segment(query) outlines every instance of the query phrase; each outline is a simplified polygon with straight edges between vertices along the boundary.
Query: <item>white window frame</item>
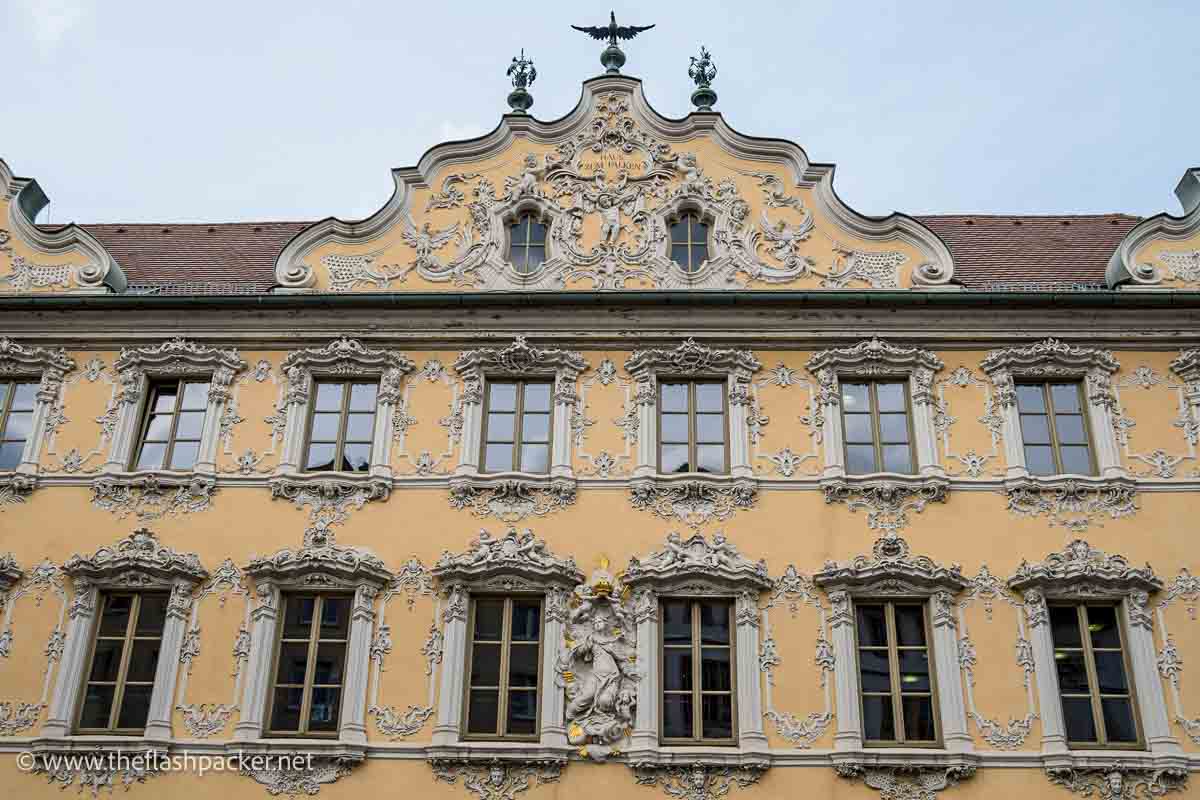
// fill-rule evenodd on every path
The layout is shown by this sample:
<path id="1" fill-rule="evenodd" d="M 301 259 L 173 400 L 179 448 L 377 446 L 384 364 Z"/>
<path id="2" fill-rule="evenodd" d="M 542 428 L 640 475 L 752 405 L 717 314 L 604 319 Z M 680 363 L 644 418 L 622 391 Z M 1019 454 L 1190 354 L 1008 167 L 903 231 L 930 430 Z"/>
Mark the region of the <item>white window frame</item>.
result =
<path id="1" fill-rule="evenodd" d="M 834 746 L 836 751 L 879 753 L 900 750 L 912 753 L 913 749 L 870 746 L 864 749 L 855 621 L 854 600 L 900 599 L 923 602 L 933 636 L 928 643 L 935 676 L 937 711 L 941 726 L 941 748 L 920 748 L 921 753 L 968 753 L 974 751 L 974 740 L 969 732 L 958 657 L 957 624 L 955 597 L 970 584 L 956 566 L 945 567 L 924 556 L 912 556 L 907 542 L 892 532 L 876 540 L 871 556 L 861 556 L 843 565 L 831 563 L 813 577 L 813 583 L 828 593 L 831 607 L 829 620 L 835 656 L 836 704 L 837 727 Z"/>
<path id="2" fill-rule="evenodd" d="M 1075 753 L 1087 758 L 1095 749 L 1071 751 L 1067 741 L 1046 601 L 1082 603 L 1107 600 L 1118 604 L 1127 639 L 1126 645 L 1139 722 L 1148 752 L 1175 755 L 1182 752 L 1177 738 L 1172 733 L 1162 683 L 1158 672 L 1153 630 L 1154 618 L 1148 596 L 1163 589 L 1163 584 L 1150 567 L 1135 568 L 1122 555 L 1109 555 L 1090 546 L 1086 541 L 1077 538 L 1061 550 L 1034 564 L 1023 561 L 1007 586 L 1023 597 L 1035 666 L 1042 732 L 1042 754 L 1053 756 Z M 1115 761 L 1145 759 L 1146 751 L 1120 751 L 1104 750 L 1105 758 Z"/>
<path id="3" fill-rule="evenodd" d="M 28 493 L 34 489 L 40 469 L 40 458 L 46 442 L 47 424 L 55 408 L 60 404 L 65 376 L 75 368 L 76 364 L 61 348 L 56 350 L 33 346 L 24 346 L 7 338 L 0 338 L 0 380 L 22 382 L 38 382 L 30 432 L 26 440 L 20 461 L 14 470 L 0 472 L 0 488 L 10 488 L 13 492 Z"/>
<path id="4" fill-rule="evenodd" d="M 144 737 L 149 740 L 165 741 L 171 739 L 175 689 L 180 667 L 180 655 L 196 588 L 209 577 L 195 553 L 180 553 L 160 543 L 153 532 L 140 528 L 111 547 L 102 547 L 90 556 L 74 555 L 64 563 L 63 572 L 73 580 L 74 596 L 68 608 L 68 624 L 59 668 L 46 721 L 42 728 L 42 737 L 63 738 L 73 735 L 97 621 L 101 592 L 169 591 L 170 595 Z"/>

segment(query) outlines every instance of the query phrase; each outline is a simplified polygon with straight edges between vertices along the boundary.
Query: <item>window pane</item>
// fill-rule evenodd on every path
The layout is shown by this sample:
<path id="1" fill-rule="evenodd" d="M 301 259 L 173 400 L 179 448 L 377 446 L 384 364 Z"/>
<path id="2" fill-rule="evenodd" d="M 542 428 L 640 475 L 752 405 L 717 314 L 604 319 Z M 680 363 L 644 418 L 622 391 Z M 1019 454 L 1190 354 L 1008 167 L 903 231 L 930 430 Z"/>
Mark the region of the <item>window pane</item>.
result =
<path id="1" fill-rule="evenodd" d="M 882 447 L 883 461 L 883 470 L 888 472 L 905 473 L 912 473 L 911 451 L 909 445 L 887 445 Z"/>
<path id="2" fill-rule="evenodd" d="M 549 471 L 549 445 L 544 444 L 522 445 L 520 471 L 532 473 L 545 473 Z"/>
<path id="3" fill-rule="evenodd" d="M 515 435 L 515 416 L 511 413 L 506 412 L 502 413 L 489 413 L 487 417 L 487 430 L 486 441 L 491 442 L 513 442 Z"/>
<path id="4" fill-rule="evenodd" d="M 888 413 L 879 415 L 879 420 L 881 436 L 881 442 L 890 443 L 907 444 L 909 440 L 909 433 L 907 416 L 903 414 Z"/>
<path id="5" fill-rule="evenodd" d="M 1027 468 L 1030 474 L 1043 476 L 1055 474 L 1056 470 L 1051 446 L 1026 446 L 1024 449 Z"/>
<path id="6" fill-rule="evenodd" d="M 691 264 L 693 270 L 698 269 L 708 259 L 707 244 L 694 244 L 691 248 Z"/>
<path id="7" fill-rule="evenodd" d="M 702 713 L 702 736 L 707 739 L 732 739 L 733 731 L 732 698 L 728 695 L 704 695 L 702 699 L 701 707 Z"/>
<path id="8" fill-rule="evenodd" d="M 526 272 L 528 268 L 525 246 L 515 243 L 510 245 L 509 255 L 509 259 L 518 273 Z"/>
<path id="9" fill-rule="evenodd" d="M 371 444 L 345 444 L 343 451 L 343 458 L 342 471 L 364 472 L 369 469 L 370 464 Z"/>
<path id="10" fill-rule="evenodd" d="M 298 688 L 276 688 L 274 694 L 274 700 L 270 728 L 277 731 L 295 731 L 299 730 L 303 696 L 303 689 Z"/>
<path id="11" fill-rule="evenodd" d="M 725 419 L 723 414 L 715 413 L 698 413 L 696 418 L 697 441 L 704 443 L 725 443 Z"/>
<path id="12" fill-rule="evenodd" d="M 13 396 L 11 410 L 32 410 L 34 406 L 35 397 L 38 384 L 34 383 L 18 383 Z"/>
<path id="13" fill-rule="evenodd" d="M 1101 700 L 1101 706 L 1106 734 L 1110 742 L 1135 742 L 1137 738 L 1137 732 L 1133 717 L 1131 704 L 1128 699 L 1120 698 L 1106 698 Z"/>
<path id="14" fill-rule="evenodd" d="M 930 670 L 927 651 L 923 650 L 900 650 L 898 654 L 901 689 L 901 693 L 924 692 L 930 691 Z"/>
<path id="15" fill-rule="evenodd" d="M 898 646 L 925 646 L 924 612 L 922 606 L 912 605 L 896 605 L 894 611 L 897 640 Z"/>
<path id="16" fill-rule="evenodd" d="M 527 248 L 527 254 L 525 268 L 526 271 L 532 271 L 545 262 L 545 246 L 531 246 Z"/>
<path id="17" fill-rule="evenodd" d="M 500 680 L 501 645 L 497 644 L 481 644 L 475 643 L 472 648 L 470 681 L 472 686 L 499 686 Z"/>
<path id="18" fill-rule="evenodd" d="M 341 684 L 344 680 L 343 670 L 344 666 L 346 645 L 342 643 L 327 643 L 319 643 L 315 662 L 313 684 Z"/>
<path id="19" fill-rule="evenodd" d="M 524 214 L 511 226 L 511 235 L 513 243 L 527 244 L 528 240 L 529 229 L 531 220 L 529 214 Z"/>
<path id="20" fill-rule="evenodd" d="M 309 722 L 309 731 L 337 731 L 340 708 L 341 688 L 316 687 L 312 689 Z"/>
<path id="21" fill-rule="evenodd" d="M 1062 704 L 1066 727 L 1067 738 L 1069 742 L 1097 742 L 1097 737 L 1090 698 L 1062 698 Z"/>
<path id="22" fill-rule="evenodd" d="M 1052 401 L 1055 411 L 1060 413 L 1067 412 L 1080 412 L 1079 397 L 1079 389 L 1078 384 L 1052 384 L 1050 388 Z"/>
<path id="23" fill-rule="evenodd" d="M 1022 439 L 1025 444 L 1047 444 L 1051 442 L 1048 418 L 1042 415 L 1027 415 L 1020 416 Z"/>
<path id="24" fill-rule="evenodd" d="M 152 410 L 155 412 L 171 412 L 175 409 L 177 393 L 177 389 L 174 385 L 167 387 L 160 387 L 155 390 Z"/>
<path id="25" fill-rule="evenodd" d="M 664 413 L 661 417 L 661 438 L 664 443 L 687 443 L 689 438 L 688 425 L 688 414 Z"/>
<path id="26" fill-rule="evenodd" d="M 127 729 L 144 729 L 147 720 L 150 700 L 153 689 L 153 685 L 126 685 L 124 689 L 121 707 L 116 724 L 116 728 Z"/>
<path id="27" fill-rule="evenodd" d="M 203 411 L 207 406 L 209 386 L 208 382 L 189 382 L 184 385 L 184 392 L 182 402 L 179 408 L 189 410 L 199 410 Z"/>
<path id="28" fill-rule="evenodd" d="M 153 683 L 160 650 L 160 642 L 156 639 L 148 639 L 144 640 L 135 640 L 132 644 L 132 649 L 126 675 L 126 680 L 136 682 L 146 682 Z"/>
<path id="29" fill-rule="evenodd" d="M 905 384 L 899 383 L 879 383 L 875 385 L 879 412 L 904 412 L 906 408 L 905 397 Z"/>
<path id="30" fill-rule="evenodd" d="M 164 628 L 168 598 L 164 595 L 142 595 L 135 631 L 135 636 L 161 636 Z"/>
<path id="31" fill-rule="evenodd" d="M 491 472 L 513 470 L 513 444 L 488 444 L 485 448 L 484 470 Z"/>
<path id="32" fill-rule="evenodd" d="M 345 438 L 347 442 L 362 442 L 369 443 L 373 440 L 375 414 L 353 413 L 348 415 Z"/>
<path id="33" fill-rule="evenodd" d="M 1122 653 L 1118 651 L 1103 651 L 1094 653 L 1094 657 L 1099 691 L 1102 694 L 1124 694 L 1128 692 Z"/>
<path id="34" fill-rule="evenodd" d="M 5 408 L 8 394 L 13 384 L 6 382 L 0 382 L 0 409 Z"/>
<path id="35" fill-rule="evenodd" d="M 498 709 L 498 690 L 471 690 L 468 711 L 468 732 L 479 734 L 493 734 L 497 733 Z"/>
<path id="36" fill-rule="evenodd" d="M 864 739 L 871 741 L 895 741 L 894 717 L 891 698 L 887 696 L 865 696 L 862 698 L 863 706 Z"/>
<path id="37" fill-rule="evenodd" d="M 703 644 L 728 644 L 730 640 L 729 621 L 729 606 L 724 603 L 717 603 L 705 602 L 700 604 L 700 617 L 701 639 Z"/>
<path id="38" fill-rule="evenodd" d="M 1087 445 L 1087 439 L 1082 416 L 1076 415 L 1056 415 L 1055 420 L 1055 426 L 1059 442 L 1063 444 L 1072 444 Z"/>
<path id="39" fill-rule="evenodd" d="M 348 638 L 350 598 L 346 597 L 326 597 L 322 604 L 322 614 L 317 636 L 323 639 L 344 639 Z"/>
<path id="40" fill-rule="evenodd" d="M 664 694 L 663 699 L 663 723 L 662 736 L 670 738 L 691 738 L 693 734 L 692 727 L 692 696 L 688 694 Z"/>
<path id="41" fill-rule="evenodd" d="M 716 445 L 698 445 L 696 449 L 697 453 L 697 472 L 710 473 L 725 473 L 725 449 L 723 444 Z"/>
<path id="42" fill-rule="evenodd" d="M 1090 474 L 1092 470 L 1088 448 L 1077 446 L 1064 446 L 1061 450 L 1061 457 L 1063 464 L 1063 472 L 1073 474 Z"/>
<path id="43" fill-rule="evenodd" d="M 95 644 L 92 667 L 89 680 L 108 682 L 117 680 L 123 649 L 123 641 L 116 639 L 98 639 Z"/>
<path id="44" fill-rule="evenodd" d="M 119 595 L 106 598 L 99 626 L 99 636 L 124 636 L 127 631 L 129 618 L 132 608 L 133 597 L 126 595 Z"/>
<path id="45" fill-rule="evenodd" d="M 1086 611 L 1086 617 L 1090 636 L 1093 647 L 1098 648 L 1120 648 L 1120 637 L 1115 606 L 1087 606 Z"/>
<path id="46" fill-rule="evenodd" d="M 668 644 L 687 644 L 691 642 L 691 620 L 689 604 L 685 601 L 665 601 L 662 605 L 664 642 Z"/>
<path id="47" fill-rule="evenodd" d="M 704 648 L 701 652 L 701 690 L 706 691 L 732 691 L 730 664 L 730 650 L 726 648 Z"/>
<path id="48" fill-rule="evenodd" d="M 549 442 L 550 428 L 550 415 L 543 413 L 525 413 L 522 420 L 522 440 L 527 443 L 542 443 Z"/>
<path id="49" fill-rule="evenodd" d="M 181 470 L 189 469 L 194 466 L 198 459 L 199 449 L 199 442 L 180 442 L 174 446 L 171 457 L 170 469 Z"/>
<path id="50" fill-rule="evenodd" d="M 853 474 L 863 474 L 877 471 L 875 465 L 875 452 L 873 447 L 869 445 L 847 445 L 846 449 L 847 463 L 847 472 Z"/>
<path id="51" fill-rule="evenodd" d="M 902 701 L 906 739 L 913 741 L 932 741 L 936 739 L 932 703 L 931 697 L 904 697 Z"/>
<path id="52" fill-rule="evenodd" d="M 530 644 L 512 646 L 510 650 L 509 659 L 509 687 L 536 687 L 538 683 L 538 646 Z"/>
<path id="53" fill-rule="evenodd" d="M 688 240 L 688 221 L 686 217 L 680 221 L 670 225 L 671 242 L 681 242 L 686 243 Z"/>
<path id="54" fill-rule="evenodd" d="M 863 692 L 887 692 L 891 690 L 891 684 L 889 664 L 887 652 L 883 650 L 859 650 L 859 661 L 861 680 L 861 687 Z"/>
<path id="55" fill-rule="evenodd" d="M 516 385 L 511 383 L 491 383 L 489 391 L 489 410 L 494 411 L 515 411 L 516 405 Z"/>
<path id="56" fill-rule="evenodd" d="M 340 411 L 342 406 L 342 401 L 344 385 L 339 383 L 318 383 L 316 389 L 316 398 L 314 407 L 316 410 L 331 411 Z"/>
<path id="57" fill-rule="evenodd" d="M 161 443 L 148 443 L 143 445 L 139 457 L 136 467 L 138 469 L 157 469 L 162 468 L 166 452 L 166 445 Z"/>
<path id="58" fill-rule="evenodd" d="M 310 440 L 314 442 L 336 442 L 339 433 L 341 418 L 340 413 L 335 412 L 331 413 L 317 413 L 313 415 L 312 427 Z"/>
<path id="59" fill-rule="evenodd" d="M 663 411 L 688 412 L 688 384 L 664 383 L 661 387 L 661 405 Z"/>
<path id="60" fill-rule="evenodd" d="M 152 415 L 147 425 L 144 441 L 166 441 L 169 437 L 171 425 L 173 418 L 171 415 Z M 11 429 L 11 418 L 9 425 Z"/>
<path id="61" fill-rule="evenodd" d="M 1017 405 L 1020 412 L 1030 412 L 1037 413 L 1046 412 L 1043 389 L 1041 384 L 1018 384 L 1016 388 Z"/>
<path id="62" fill-rule="evenodd" d="M 475 641 L 500 641 L 501 637 L 503 610 L 503 601 L 496 598 L 484 598 L 476 601 L 474 637 Z"/>
<path id="63" fill-rule="evenodd" d="M 723 401 L 724 384 L 702 383 L 695 386 L 696 397 L 696 412 L 713 413 L 723 413 L 724 408 Z"/>
<path id="64" fill-rule="evenodd" d="M 677 244 L 672 246 L 671 251 L 671 260 L 686 270 L 690 270 L 689 249 L 687 245 Z"/>
<path id="65" fill-rule="evenodd" d="M 669 691 L 678 690 L 689 691 L 693 688 L 692 681 L 692 652 L 691 648 L 669 647 L 664 649 L 663 674 L 663 689 Z"/>
<path id="66" fill-rule="evenodd" d="M 1082 651 L 1076 651 L 1056 650 L 1054 656 L 1058 675 L 1060 692 L 1064 694 L 1087 694 L 1089 690 L 1084 654 Z"/>
<path id="67" fill-rule="evenodd" d="M 331 443 L 325 444 L 311 444 L 308 453 L 305 464 L 305 468 L 309 470 L 332 470 L 334 467 L 334 461 L 336 445 Z"/>
<path id="68" fill-rule="evenodd" d="M 108 728 L 110 716 L 115 693 L 115 686 L 103 686 L 89 685 L 86 690 L 79 725 L 83 729 L 100 728 Z"/>
<path id="69" fill-rule="evenodd" d="M 1052 636 L 1055 647 L 1064 648 L 1077 648 L 1082 646 L 1080 634 L 1077 610 L 1075 606 L 1049 606 L 1049 613 L 1052 629 Z"/>
<path id="70" fill-rule="evenodd" d="M 525 385 L 524 392 L 524 411 L 532 411 L 549 412 L 551 407 L 551 385 L 547 383 L 530 383 Z"/>
<path id="71" fill-rule="evenodd" d="M 668 473 L 689 472 L 688 453 L 688 447 L 684 445 L 668 445 L 664 444 L 661 449 L 661 473 Z"/>
<path id="72" fill-rule="evenodd" d="M 23 442 L 16 443 L 0 444 L 0 470 L 12 470 L 21 462 L 24 446 Z"/>
<path id="73" fill-rule="evenodd" d="M 509 704 L 506 724 L 508 734 L 517 735 L 535 734 L 536 716 L 537 712 L 536 707 L 537 691 L 509 691 Z"/>
<path id="74" fill-rule="evenodd" d="M 27 439 L 32 429 L 32 412 L 12 412 L 9 416 L 5 429 L 4 438 L 8 440 L 19 440 L 23 441 Z"/>
<path id="75" fill-rule="evenodd" d="M 841 387 L 843 407 L 848 412 L 868 412 L 870 409 L 868 392 L 870 387 L 866 384 L 843 383 Z"/>
<path id="76" fill-rule="evenodd" d="M 377 385 L 363 383 L 351 385 L 350 408 L 351 411 L 365 411 L 374 412 L 376 408 L 376 403 Z"/>
<path id="77" fill-rule="evenodd" d="M 858 644 L 863 647 L 870 646 L 887 646 L 887 633 L 883 606 L 857 605 L 856 610 Z"/>
<path id="78" fill-rule="evenodd" d="M 305 683 L 309 644 L 305 642 L 285 642 L 281 642 L 276 673 L 276 684 L 301 684 Z"/>
<path id="79" fill-rule="evenodd" d="M 311 634 L 311 626 L 315 612 L 316 598 L 309 596 L 293 596 L 287 598 L 282 637 L 284 639 L 309 639 Z"/>
<path id="80" fill-rule="evenodd" d="M 511 639 L 515 642 L 537 642 L 540 634 L 541 611 L 540 604 L 528 601 L 514 600 L 512 604 Z"/>
<path id="81" fill-rule="evenodd" d="M 547 231 L 547 226 L 539 222 L 534 221 L 530 218 L 529 222 L 530 238 L 530 242 L 535 243 L 544 243 Z"/>
<path id="82" fill-rule="evenodd" d="M 848 413 L 844 415 L 845 441 L 853 443 L 870 443 L 874 441 L 874 436 L 870 414 L 856 414 Z"/>

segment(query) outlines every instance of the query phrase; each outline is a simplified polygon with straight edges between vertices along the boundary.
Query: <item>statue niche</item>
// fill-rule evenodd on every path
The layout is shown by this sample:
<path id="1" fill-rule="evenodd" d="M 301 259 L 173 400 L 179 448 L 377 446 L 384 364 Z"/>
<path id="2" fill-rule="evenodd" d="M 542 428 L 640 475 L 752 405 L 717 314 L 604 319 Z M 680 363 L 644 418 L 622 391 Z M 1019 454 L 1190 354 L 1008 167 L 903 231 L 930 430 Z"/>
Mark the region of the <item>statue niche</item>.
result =
<path id="1" fill-rule="evenodd" d="M 632 617 L 622 587 L 609 572 L 606 561 L 593 573 L 589 583 L 577 586 L 571 598 L 565 633 L 566 647 L 560 656 L 558 668 L 567 698 L 566 715 L 568 742 L 580 748 L 580 753 L 600 762 L 617 752 L 616 744 L 628 735 L 632 728 L 636 698 L 636 635 Z"/>

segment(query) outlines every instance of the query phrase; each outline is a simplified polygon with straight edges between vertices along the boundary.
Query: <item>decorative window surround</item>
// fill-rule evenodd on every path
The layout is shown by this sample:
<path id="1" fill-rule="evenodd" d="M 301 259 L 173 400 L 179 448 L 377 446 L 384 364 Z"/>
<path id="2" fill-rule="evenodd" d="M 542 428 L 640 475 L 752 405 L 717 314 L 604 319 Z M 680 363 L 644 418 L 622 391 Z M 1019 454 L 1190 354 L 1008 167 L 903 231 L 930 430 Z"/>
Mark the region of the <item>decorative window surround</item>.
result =
<path id="1" fill-rule="evenodd" d="M 1103 765 L 1106 770 L 1118 770 L 1127 765 L 1139 766 L 1148 760 L 1146 752 L 1068 750 L 1046 600 L 1080 600 L 1107 599 L 1120 603 L 1120 614 L 1128 639 L 1128 650 L 1141 728 L 1154 763 L 1159 767 L 1186 766 L 1178 740 L 1172 735 L 1161 681 L 1158 674 L 1153 634 L 1154 617 L 1148 606 L 1149 595 L 1164 587 L 1149 565 L 1136 569 L 1121 555 L 1107 555 L 1077 538 L 1061 551 L 1049 554 L 1043 561 L 1032 564 L 1023 561 L 1006 585 L 1023 597 L 1034 658 L 1042 723 L 1042 755 L 1049 774 L 1077 767 Z"/>
<path id="2" fill-rule="evenodd" d="M 240 718 L 234 729 L 234 740 L 249 741 L 260 739 L 265 729 L 267 701 L 273 678 L 271 664 L 277 640 L 281 594 L 287 591 L 342 590 L 353 595 L 339 731 L 334 753 L 360 761 L 365 755 L 366 735 L 365 715 L 375 601 L 379 593 L 394 578 L 380 558 L 365 549 L 338 545 L 329 527 L 314 527 L 305 532 L 303 547 L 298 550 L 283 549 L 271 556 L 253 558 L 243 571 L 253 580 L 258 601 L 251 613 L 250 645 L 245 669 L 247 677 L 243 688 Z M 325 751 L 331 747 L 328 741 L 305 740 L 303 751 Z"/>
<path id="3" fill-rule="evenodd" d="M 709 765 L 754 767 L 757 771 L 768 767 L 768 741 L 764 731 L 761 679 L 758 666 L 760 613 L 758 604 L 759 594 L 772 588 L 765 561 L 752 562 L 742 556 L 731 542 L 718 532 L 710 542 L 700 533 L 684 541 L 677 533 L 669 533 L 663 549 L 641 558 L 630 558 L 623 583 L 631 589 L 641 678 L 637 685 L 636 716 L 627 754 L 631 765 L 644 770 L 657 765 L 677 764 L 676 754 L 687 752 L 688 763 L 699 762 Z M 676 748 L 660 744 L 659 598 L 672 596 L 721 596 L 735 599 L 737 716 L 738 747 Z"/>
<path id="4" fill-rule="evenodd" d="M 936 766 L 945 763 L 944 755 L 970 753 L 975 748 L 969 732 L 959 670 L 954 597 L 970 584 L 956 564 L 947 568 L 924 556 L 911 556 L 908 542 L 890 531 L 875 542 L 871 556 L 861 555 L 843 566 L 831 561 L 813 577 L 813 583 L 827 592 L 831 605 L 830 613 L 837 685 L 837 730 L 835 736 L 835 751 L 853 754 L 853 759 L 835 764 L 852 763 L 860 766 L 875 753 L 896 753 L 893 748 L 864 748 L 860 705 L 853 598 L 893 597 L 921 598 L 926 604 L 932 631 L 931 649 L 937 683 L 937 698 L 944 749 L 928 749 L 928 755 L 904 756 L 905 763 Z M 951 762 L 960 767 L 968 762 Z"/>
<path id="5" fill-rule="evenodd" d="M 74 596 L 68 611 L 69 621 L 59 670 L 47 718 L 42 730 L 42 737 L 59 739 L 72 735 L 90 650 L 100 593 L 106 590 L 169 590 L 170 595 L 144 737 L 149 741 L 166 742 L 172 738 L 172 714 L 182 646 L 196 588 L 209 577 L 195 554 L 178 552 L 160 543 L 153 532 L 142 528 L 111 546 L 102 547 L 90 556 L 74 555 L 63 564 L 63 572 L 74 582 Z"/>
<path id="6" fill-rule="evenodd" d="M 309 348 L 292 352 L 282 361 L 280 369 L 287 379 L 283 404 L 286 417 L 283 442 L 276 476 L 303 481 L 309 480 L 309 474 L 325 477 L 336 475 L 339 481 L 370 483 L 373 478 L 391 479 L 390 450 L 393 434 L 393 418 L 400 400 L 404 377 L 415 369 L 414 363 L 402 354 L 388 350 L 370 349 L 354 338 L 340 338 L 321 348 Z M 376 378 L 380 381 L 377 395 L 370 468 L 367 473 L 304 473 L 303 468 L 310 403 L 315 381 L 323 377 L 348 378 Z"/>
<path id="7" fill-rule="evenodd" d="M 437 721 L 428 755 L 436 770 L 440 762 L 490 762 L 493 758 L 513 757 L 564 762 L 568 751 L 567 732 L 564 723 L 564 694 L 550 685 L 550 676 L 555 675 L 559 655 L 553 643 L 563 642 L 569 592 L 584 579 L 572 558 L 561 559 L 548 552 L 544 541 L 536 538 L 530 529 L 521 533 L 510 527 L 503 538 L 494 538 L 485 530 L 460 554 L 444 553 L 432 570 L 442 592 L 443 652 Z M 462 741 L 462 724 L 469 606 L 471 593 L 544 594 L 542 666 L 543 684 L 540 694 L 540 742 L 526 744 Z"/>
<path id="8" fill-rule="evenodd" d="M 40 457 L 46 443 L 48 424 L 57 408 L 61 414 L 61 400 L 65 376 L 75 368 L 75 361 L 66 355 L 64 349 L 52 350 L 40 347 L 25 347 L 7 338 L 0 338 L 0 377 L 37 379 L 41 382 L 36 392 L 31 429 L 25 444 L 20 462 L 14 471 L 0 473 L 0 512 L 7 505 L 23 502 L 26 496 L 36 488 Z"/>
<path id="9" fill-rule="evenodd" d="M 1113 419 L 1116 403 L 1110 379 L 1120 366 L 1110 351 L 1078 347 L 1051 338 L 1031 345 L 990 351 L 979 365 L 995 386 L 996 410 L 1002 418 L 1002 434 L 1007 465 L 1006 476 L 1010 481 L 1030 481 L 1036 484 L 1045 483 L 1045 479 L 1030 476 L 1026 465 L 1016 398 L 1015 382 L 1021 378 L 1083 381 L 1086 409 L 1100 479 L 1118 479 L 1128 476 L 1121 463 Z"/>

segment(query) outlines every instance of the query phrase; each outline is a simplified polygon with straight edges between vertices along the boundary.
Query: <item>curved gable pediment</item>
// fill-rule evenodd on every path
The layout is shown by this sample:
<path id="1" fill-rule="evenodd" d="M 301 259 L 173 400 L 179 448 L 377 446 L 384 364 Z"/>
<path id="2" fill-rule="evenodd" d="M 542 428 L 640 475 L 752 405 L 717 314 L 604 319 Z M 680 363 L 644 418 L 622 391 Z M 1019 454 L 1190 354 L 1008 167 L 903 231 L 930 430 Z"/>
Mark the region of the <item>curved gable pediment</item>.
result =
<path id="1" fill-rule="evenodd" d="M 413 167 L 393 170 L 394 194 L 378 213 L 355 223 L 329 218 L 299 233 L 282 251 L 275 268 L 280 291 L 518 291 L 771 288 L 806 289 L 901 289 L 945 284 L 953 278 L 953 265 L 947 248 L 931 230 L 903 214 L 874 219 L 857 213 L 841 202 L 832 188 L 833 166 L 811 163 L 802 148 L 788 141 L 750 137 L 733 130 L 718 113 L 695 113 L 676 121 L 659 115 L 646 101 L 640 81 L 622 76 L 604 76 L 585 81 L 579 104 L 563 118 L 544 122 L 522 114 L 506 114 L 493 132 L 473 140 L 438 144 Z M 533 270 L 519 270 L 509 261 L 509 226 L 527 213 L 546 226 L 544 262 Z M 672 259 L 671 223 L 690 213 L 708 227 L 696 268 L 682 269 Z"/>

